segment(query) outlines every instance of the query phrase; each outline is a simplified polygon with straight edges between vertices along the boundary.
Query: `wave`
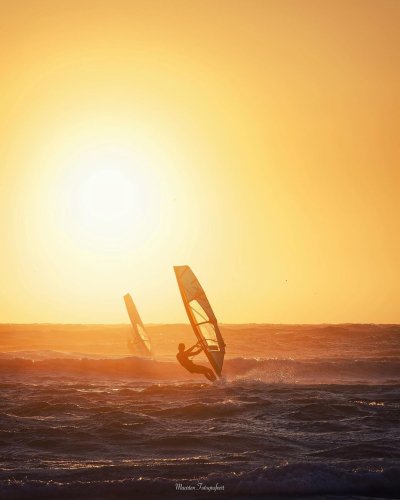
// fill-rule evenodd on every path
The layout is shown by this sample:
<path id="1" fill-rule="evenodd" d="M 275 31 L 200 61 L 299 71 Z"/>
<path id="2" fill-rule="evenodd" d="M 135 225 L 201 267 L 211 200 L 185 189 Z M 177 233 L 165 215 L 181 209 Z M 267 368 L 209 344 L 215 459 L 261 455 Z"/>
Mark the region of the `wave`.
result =
<path id="1" fill-rule="evenodd" d="M 227 359 L 224 364 L 224 376 L 227 381 L 256 381 L 266 383 L 301 384 L 334 384 L 375 383 L 396 384 L 400 383 L 400 358 L 383 358 L 352 359 L 310 360 L 276 359 L 242 358 Z M 2 353 L 0 360 L 0 374 L 7 375 L 39 374 L 54 377 L 62 375 L 89 376 L 111 376 L 145 380 L 203 380 L 201 376 L 188 374 L 177 362 L 131 357 L 89 357 L 77 354 L 71 354 L 67 357 L 58 357 L 58 353 L 46 353 L 47 357 L 42 353 L 36 354 L 33 360 L 25 353 L 11 352 L 13 353 Z"/>
<path id="2" fill-rule="evenodd" d="M 193 420 L 206 418 L 206 419 L 230 416 L 241 412 L 246 403 L 238 403 L 237 401 L 227 400 L 227 401 L 208 403 L 194 403 L 177 407 L 162 409 L 155 412 L 154 415 L 178 418 L 184 417 Z"/>
<path id="3" fill-rule="evenodd" d="M 182 495 L 199 498 L 215 498 L 216 492 L 232 498 L 263 498 L 267 495 L 307 496 L 326 495 L 361 495 L 365 497 L 397 498 L 400 490 L 400 467 L 370 468 L 348 470 L 332 465 L 309 463 L 295 463 L 278 466 L 262 467 L 243 473 L 211 474 L 207 476 L 181 479 L 140 477 L 125 479 L 103 479 L 104 473 L 100 471 L 98 476 L 91 474 L 89 478 L 69 482 L 65 479 L 11 479 L 0 482 L 0 494 L 10 499 L 39 498 L 98 498 L 101 491 L 101 498 L 132 498 L 132 495 L 144 495 L 148 498 L 157 498 L 161 495 L 166 498 L 175 498 Z"/>
<path id="4" fill-rule="evenodd" d="M 391 358 L 357 359 L 307 360 L 279 359 L 255 359 L 237 358 L 232 360 L 227 360 L 225 366 L 225 372 L 235 376 L 236 380 L 255 380 L 266 383 L 332 384 L 333 383 L 348 384 L 361 383 L 379 383 L 398 384 L 400 380 L 400 360 Z"/>

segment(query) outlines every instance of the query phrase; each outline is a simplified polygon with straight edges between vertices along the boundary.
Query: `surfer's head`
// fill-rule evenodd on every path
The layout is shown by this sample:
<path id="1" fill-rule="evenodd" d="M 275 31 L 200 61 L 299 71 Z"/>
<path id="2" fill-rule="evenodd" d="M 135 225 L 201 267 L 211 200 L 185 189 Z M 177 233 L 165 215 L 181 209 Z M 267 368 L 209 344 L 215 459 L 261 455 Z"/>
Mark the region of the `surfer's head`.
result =
<path id="1" fill-rule="evenodd" d="M 178 348 L 179 352 L 183 352 L 185 349 L 185 345 L 184 343 L 180 343 L 178 346 Z"/>

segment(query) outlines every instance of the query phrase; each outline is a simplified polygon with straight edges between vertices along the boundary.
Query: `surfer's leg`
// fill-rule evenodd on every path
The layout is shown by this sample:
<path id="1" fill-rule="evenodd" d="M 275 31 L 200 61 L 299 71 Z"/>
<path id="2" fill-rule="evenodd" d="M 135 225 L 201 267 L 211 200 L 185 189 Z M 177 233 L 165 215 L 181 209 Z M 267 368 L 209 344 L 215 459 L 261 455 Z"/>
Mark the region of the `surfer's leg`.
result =
<path id="1" fill-rule="evenodd" d="M 207 379 L 211 381 L 215 381 L 216 379 L 216 377 L 213 371 L 210 369 L 206 367 L 202 367 L 202 366 L 198 368 L 200 368 L 202 369 L 199 373 L 205 374 L 204 375 Z"/>
<path id="2" fill-rule="evenodd" d="M 205 377 L 209 380 L 211 381 L 215 381 L 216 380 L 216 376 L 215 375 L 212 371 L 213 370 L 207 369 L 207 372 L 204 372 Z"/>
<path id="3" fill-rule="evenodd" d="M 197 373 L 205 375 L 206 378 L 211 381 L 215 381 L 216 379 L 216 377 L 213 371 L 210 369 L 206 367 L 199 365 L 195 365 L 192 370 L 192 373 Z"/>

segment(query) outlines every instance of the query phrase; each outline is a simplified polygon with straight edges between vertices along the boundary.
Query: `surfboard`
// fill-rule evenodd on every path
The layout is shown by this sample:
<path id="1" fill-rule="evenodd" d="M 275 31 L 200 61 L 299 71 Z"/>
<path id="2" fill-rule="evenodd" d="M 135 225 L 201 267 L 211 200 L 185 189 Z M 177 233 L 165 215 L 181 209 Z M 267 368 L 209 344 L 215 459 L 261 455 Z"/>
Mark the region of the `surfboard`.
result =
<path id="1" fill-rule="evenodd" d="M 199 344 L 203 350 L 216 374 L 221 377 L 225 353 L 225 344 L 219 328 L 217 320 L 205 293 L 197 278 L 188 265 L 183 266 L 174 266 L 174 270 L 183 302 L 190 322 Z"/>
<path id="2" fill-rule="evenodd" d="M 153 355 L 151 342 L 135 305 L 129 293 L 124 296 L 124 300 L 132 326 L 132 330 L 128 339 L 128 346 L 133 353 L 138 354 L 144 356 L 151 356 Z"/>

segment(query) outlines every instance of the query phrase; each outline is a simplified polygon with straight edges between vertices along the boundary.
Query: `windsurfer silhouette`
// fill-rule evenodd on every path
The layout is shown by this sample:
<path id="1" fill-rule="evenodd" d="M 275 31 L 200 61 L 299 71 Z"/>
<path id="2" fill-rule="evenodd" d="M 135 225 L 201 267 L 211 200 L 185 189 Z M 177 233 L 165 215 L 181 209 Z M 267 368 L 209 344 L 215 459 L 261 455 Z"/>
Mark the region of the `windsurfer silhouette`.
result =
<path id="1" fill-rule="evenodd" d="M 188 358 L 198 355 L 202 350 L 201 348 L 198 348 L 198 343 L 185 351 L 185 344 L 181 342 L 178 346 L 179 351 L 176 356 L 179 363 L 187 370 L 191 373 L 196 373 L 203 374 L 207 379 L 211 381 L 215 381 L 216 377 L 213 371 L 206 367 L 200 365 L 194 364 L 192 360 Z"/>

